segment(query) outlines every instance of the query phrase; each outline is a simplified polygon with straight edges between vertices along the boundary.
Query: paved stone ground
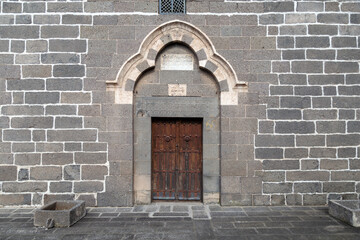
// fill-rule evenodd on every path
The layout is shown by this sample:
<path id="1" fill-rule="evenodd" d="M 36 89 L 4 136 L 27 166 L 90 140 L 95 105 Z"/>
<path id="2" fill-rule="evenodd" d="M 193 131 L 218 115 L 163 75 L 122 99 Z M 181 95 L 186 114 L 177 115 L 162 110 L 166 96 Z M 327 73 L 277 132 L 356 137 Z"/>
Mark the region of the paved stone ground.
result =
<path id="1" fill-rule="evenodd" d="M 183 240 L 194 239 L 219 239 L 223 240 L 230 239 L 294 239 L 298 240 L 309 239 L 360 239 L 360 229 L 354 228 L 335 219 L 328 215 L 327 207 L 223 207 L 216 205 L 205 206 L 201 205 L 173 205 L 160 205 L 138 206 L 131 208 L 88 208 L 87 216 L 69 228 L 56 228 L 48 229 L 33 227 L 33 215 L 34 209 L 16 209 L 0 208 L 0 239 L 18 239 L 22 240 L 33 239 L 96 239 L 107 240 L 112 239 L 116 240 L 123 239 L 179 239 Z"/>

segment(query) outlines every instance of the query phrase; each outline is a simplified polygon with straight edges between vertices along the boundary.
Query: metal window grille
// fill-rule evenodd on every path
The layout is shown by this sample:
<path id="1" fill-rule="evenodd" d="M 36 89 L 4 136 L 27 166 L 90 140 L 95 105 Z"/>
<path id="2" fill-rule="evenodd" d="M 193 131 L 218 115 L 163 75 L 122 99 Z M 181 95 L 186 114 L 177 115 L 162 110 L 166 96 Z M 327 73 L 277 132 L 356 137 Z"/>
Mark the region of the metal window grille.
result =
<path id="1" fill-rule="evenodd" d="M 160 14 L 184 14 L 185 12 L 185 0 L 159 0 L 159 8 Z"/>

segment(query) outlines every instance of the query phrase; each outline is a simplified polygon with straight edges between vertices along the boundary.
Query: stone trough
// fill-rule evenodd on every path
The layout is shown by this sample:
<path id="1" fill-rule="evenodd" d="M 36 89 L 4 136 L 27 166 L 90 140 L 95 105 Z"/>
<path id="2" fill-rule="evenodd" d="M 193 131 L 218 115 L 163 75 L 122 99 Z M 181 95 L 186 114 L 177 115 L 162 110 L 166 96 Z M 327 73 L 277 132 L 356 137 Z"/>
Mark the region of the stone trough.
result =
<path id="1" fill-rule="evenodd" d="M 351 225 L 355 227 L 360 227 L 360 201 L 358 200 L 332 200 L 330 201 L 329 202 L 329 214 L 334 217 Z"/>
<path id="2" fill-rule="evenodd" d="M 50 203 L 36 210 L 34 216 L 34 225 L 36 226 L 49 228 L 54 227 L 69 227 L 74 224 L 86 215 L 85 201 L 74 201 L 58 200 Z"/>

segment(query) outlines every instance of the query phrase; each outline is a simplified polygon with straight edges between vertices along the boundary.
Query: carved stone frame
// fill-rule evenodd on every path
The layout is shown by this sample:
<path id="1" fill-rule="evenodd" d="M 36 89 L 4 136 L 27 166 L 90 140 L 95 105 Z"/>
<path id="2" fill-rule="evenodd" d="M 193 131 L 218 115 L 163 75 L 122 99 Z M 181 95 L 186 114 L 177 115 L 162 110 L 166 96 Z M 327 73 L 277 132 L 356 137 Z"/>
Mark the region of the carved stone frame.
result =
<path id="1" fill-rule="evenodd" d="M 197 56 L 199 63 L 199 67 L 212 73 L 218 84 L 220 91 L 220 105 L 238 105 L 238 92 L 247 91 L 247 83 L 238 81 L 236 74 L 230 64 L 222 57 L 217 53 L 209 38 L 200 30 L 191 24 L 179 20 L 175 20 L 162 24 L 147 35 L 141 45 L 138 52 L 127 60 L 120 69 L 116 79 L 113 81 L 107 81 L 107 91 L 114 91 L 115 98 L 113 103 L 123 105 L 133 105 L 134 99 L 134 87 L 141 74 L 151 68 L 155 67 L 155 61 L 156 57 L 161 50 L 169 44 L 179 42 L 189 47 Z M 145 197 L 136 193 L 144 192 L 143 188 L 144 184 L 137 184 L 137 181 L 148 181 L 151 179 L 137 179 L 134 175 L 137 169 L 133 169 L 133 184 L 134 202 L 137 204 L 145 204 L 151 202 L 150 196 Z M 219 202 L 221 189 L 219 193 L 208 196 L 204 196 L 203 202 Z"/>

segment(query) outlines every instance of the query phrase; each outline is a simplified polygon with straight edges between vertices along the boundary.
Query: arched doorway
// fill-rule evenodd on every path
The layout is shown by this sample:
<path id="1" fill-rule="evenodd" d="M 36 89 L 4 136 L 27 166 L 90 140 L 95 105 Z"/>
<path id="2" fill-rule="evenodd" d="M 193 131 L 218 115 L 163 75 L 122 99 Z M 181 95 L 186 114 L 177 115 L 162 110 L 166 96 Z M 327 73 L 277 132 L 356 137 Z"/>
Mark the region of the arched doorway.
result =
<path id="1" fill-rule="evenodd" d="M 133 106 L 133 132 L 134 136 L 133 149 L 133 203 L 138 204 L 147 204 L 151 202 L 153 189 L 151 184 L 152 174 L 151 156 L 153 151 L 151 147 L 151 129 L 152 119 L 157 118 L 201 119 L 202 127 L 202 179 L 201 200 L 206 203 L 220 201 L 220 134 L 220 115 L 221 105 L 238 105 L 238 92 L 246 91 L 247 85 L 243 82 L 239 82 L 231 66 L 221 56 L 217 54 L 210 40 L 198 29 L 192 25 L 181 21 L 171 21 L 160 26 L 150 33 L 144 40 L 140 47 L 139 52 L 128 60 L 122 67 L 115 81 L 107 82 L 107 90 L 115 92 L 115 104 Z"/>

